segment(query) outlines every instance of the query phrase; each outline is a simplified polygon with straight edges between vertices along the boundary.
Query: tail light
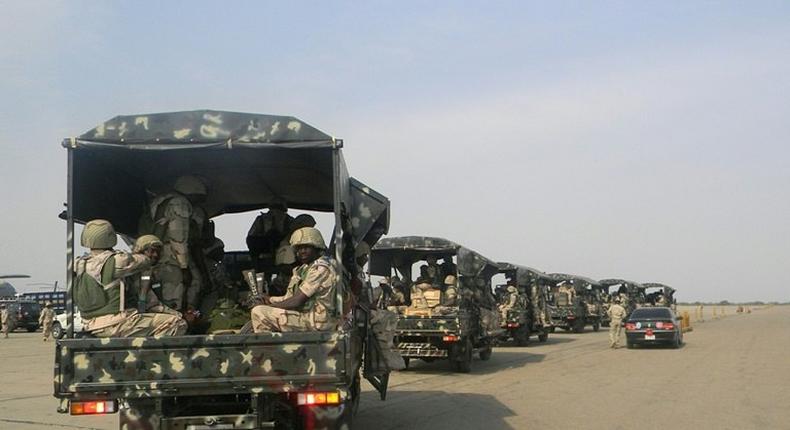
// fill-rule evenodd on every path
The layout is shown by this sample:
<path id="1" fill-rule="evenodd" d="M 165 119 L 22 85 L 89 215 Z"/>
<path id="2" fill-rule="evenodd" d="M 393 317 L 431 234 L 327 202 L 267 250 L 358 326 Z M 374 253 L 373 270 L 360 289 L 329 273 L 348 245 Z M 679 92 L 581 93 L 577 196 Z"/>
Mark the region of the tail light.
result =
<path id="1" fill-rule="evenodd" d="M 625 329 L 628 330 L 636 330 L 636 324 L 631 322 L 627 322 L 626 324 L 625 322 Z"/>
<path id="2" fill-rule="evenodd" d="M 300 406 L 327 405 L 336 405 L 340 403 L 340 394 L 335 391 L 333 392 L 325 392 L 303 393 L 298 393 L 297 398 L 297 404 Z"/>
<path id="3" fill-rule="evenodd" d="M 115 400 L 111 400 L 107 401 L 99 401 L 77 402 L 71 402 L 70 407 L 70 415 L 90 415 L 109 414 L 117 412 L 117 405 Z"/>
<path id="4" fill-rule="evenodd" d="M 658 329 L 669 330 L 673 330 L 674 328 L 674 324 L 670 322 L 657 322 L 656 324 L 656 328 Z"/>
<path id="5" fill-rule="evenodd" d="M 507 328 L 517 328 L 521 325 L 518 323 L 507 323 Z"/>
<path id="6" fill-rule="evenodd" d="M 445 342 L 456 342 L 459 340 L 459 336 L 453 335 L 446 335 L 448 336 L 443 336 L 442 340 Z"/>

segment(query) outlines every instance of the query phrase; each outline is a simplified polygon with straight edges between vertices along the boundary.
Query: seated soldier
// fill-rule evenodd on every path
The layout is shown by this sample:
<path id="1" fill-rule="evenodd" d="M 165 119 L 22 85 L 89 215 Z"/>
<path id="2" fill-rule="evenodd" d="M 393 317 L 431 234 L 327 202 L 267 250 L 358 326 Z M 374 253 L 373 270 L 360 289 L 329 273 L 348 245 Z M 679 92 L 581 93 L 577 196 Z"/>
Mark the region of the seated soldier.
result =
<path id="1" fill-rule="evenodd" d="M 515 308 L 518 298 L 518 289 L 513 285 L 507 285 L 507 292 L 506 301 L 498 306 L 500 313 L 501 322 L 505 322 L 507 319 L 507 315 L 509 310 Z"/>
<path id="2" fill-rule="evenodd" d="M 181 313 L 165 305 L 154 291 L 151 286 L 160 281 L 154 277 L 154 268 L 159 263 L 161 254 L 163 249 L 163 243 L 156 235 L 141 235 L 135 242 L 133 248 L 133 254 L 139 255 L 143 255 L 149 258 L 152 267 L 141 272 L 140 276 L 133 276 L 128 279 L 129 284 L 126 289 L 128 293 L 137 297 L 137 308 L 139 312 L 144 313 L 148 312 L 169 314 L 181 317 Z"/>
<path id="3" fill-rule="evenodd" d="M 325 330 L 332 329 L 337 323 L 335 304 L 337 284 L 339 280 L 335 267 L 335 262 L 324 254 L 326 246 L 319 230 L 311 227 L 304 227 L 294 232 L 289 243 L 294 247 L 296 259 L 300 266 L 294 269 L 285 295 L 277 297 L 263 295 L 264 305 L 255 306 L 251 312 L 253 330 L 257 333 L 266 332 Z"/>
<path id="4" fill-rule="evenodd" d="M 425 282 L 431 284 L 436 284 L 438 285 L 441 274 L 441 270 L 437 263 L 437 257 L 433 255 L 429 255 L 424 258 L 427 264 L 420 267 L 420 276 L 417 281 L 417 283 L 421 282 Z"/>
<path id="5" fill-rule="evenodd" d="M 246 240 L 256 270 L 263 272 L 270 269 L 274 264 L 275 254 L 280 243 L 284 238 L 288 238 L 289 230 L 289 226 L 294 219 L 287 213 L 288 207 L 283 201 L 278 201 L 271 204 L 268 211 L 259 215 L 255 220 L 248 233 Z"/>
<path id="6" fill-rule="evenodd" d="M 441 265 L 440 266 L 440 272 L 443 279 L 449 276 L 456 276 L 457 272 L 457 267 L 455 263 L 453 263 L 452 256 L 445 256 Z"/>
<path id="7" fill-rule="evenodd" d="M 447 275 L 444 279 L 444 283 L 442 299 L 442 305 L 448 307 L 453 307 L 458 306 L 457 279 L 455 275 Z"/>
<path id="8" fill-rule="evenodd" d="M 74 264 L 75 278 L 73 296 L 76 305 L 80 310 L 85 330 L 98 337 L 153 336 L 185 334 L 188 326 L 181 316 L 162 313 L 139 312 L 129 300 L 137 295 L 128 287 L 138 281 L 142 272 L 149 269 L 153 261 L 158 260 L 158 247 L 148 247 L 140 253 L 131 254 L 113 249 L 117 242 L 116 234 L 112 225 L 107 220 L 92 220 L 85 225 L 81 237 L 81 245 L 90 249 L 90 253 L 77 259 Z"/>

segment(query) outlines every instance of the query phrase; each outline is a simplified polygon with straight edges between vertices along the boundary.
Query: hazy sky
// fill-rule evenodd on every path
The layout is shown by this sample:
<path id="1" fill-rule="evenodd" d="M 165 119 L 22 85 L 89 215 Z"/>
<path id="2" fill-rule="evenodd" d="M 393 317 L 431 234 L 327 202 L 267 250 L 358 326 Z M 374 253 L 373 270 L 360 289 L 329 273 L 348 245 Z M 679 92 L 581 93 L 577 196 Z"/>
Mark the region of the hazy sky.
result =
<path id="1" fill-rule="evenodd" d="M 547 271 L 664 282 L 677 287 L 679 300 L 789 300 L 790 234 L 790 4 L 783 2 L 542 2 L 487 2 L 461 7 L 442 2 L 266 2 L 88 2 L 0 1 L 0 160 L 1 164 L 0 273 L 27 272 L 34 278 L 13 282 L 17 286 L 65 279 L 65 223 L 56 218 L 65 199 L 65 151 L 59 145 L 63 137 L 78 135 L 114 115 L 204 108 L 291 115 L 346 141 L 345 154 L 351 173 L 392 199 L 391 235 L 423 234 L 441 236 L 460 242 L 496 260 L 507 260 Z M 217 223 L 229 250 L 241 248 L 252 216 L 222 217 Z"/>

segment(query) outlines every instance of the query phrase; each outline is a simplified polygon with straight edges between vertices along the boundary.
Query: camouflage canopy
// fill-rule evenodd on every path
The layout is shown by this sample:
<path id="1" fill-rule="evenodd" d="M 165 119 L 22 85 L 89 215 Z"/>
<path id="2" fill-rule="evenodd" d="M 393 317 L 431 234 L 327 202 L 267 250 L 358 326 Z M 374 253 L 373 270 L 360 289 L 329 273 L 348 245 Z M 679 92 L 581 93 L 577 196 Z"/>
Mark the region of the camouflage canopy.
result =
<path id="1" fill-rule="evenodd" d="M 539 281 L 550 281 L 554 279 L 543 271 L 528 267 L 505 262 L 500 262 L 498 264 L 500 273 L 503 273 L 510 277 L 514 271 L 516 274 L 516 279 L 518 284 L 522 286 L 529 286 L 532 282 Z"/>
<path id="2" fill-rule="evenodd" d="M 604 279 L 599 281 L 599 283 L 608 289 L 609 287 L 617 285 L 621 285 L 626 287 L 630 291 L 644 291 L 645 286 L 639 283 L 632 281 L 621 279 L 613 278 L 608 279 Z"/>
<path id="3" fill-rule="evenodd" d="M 673 288 L 665 284 L 661 283 L 645 283 L 641 285 L 646 289 L 657 288 L 664 290 L 663 291 L 668 295 L 677 291 Z"/>
<path id="4" fill-rule="evenodd" d="M 355 239 L 361 240 L 374 224 L 387 225 L 389 201 L 360 182 L 349 178 L 341 152 L 342 142 L 293 117 L 202 110 L 196 111 L 119 116 L 105 122 L 76 138 L 65 139 L 63 143 L 73 157 L 73 216 L 79 222 L 99 218 L 111 220 L 119 233 L 136 236 L 139 218 L 151 196 L 169 192 L 177 178 L 184 175 L 196 176 L 205 183 L 208 193 L 204 207 L 210 217 L 265 208 L 276 202 L 286 202 L 288 208 L 332 212 L 335 205 L 335 184 L 339 186 L 340 199 L 346 206 L 355 231 Z"/>
<path id="5" fill-rule="evenodd" d="M 583 276 L 567 274 L 559 273 L 552 273 L 548 275 L 552 280 L 557 282 L 570 281 L 576 286 L 581 286 L 581 288 L 587 288 L 588 286 L 594 288 L 601 288 L 602 284 L 598 281 Z"/>
<path id="6" fill-rule="evenodd" d="M 439 258 L 455 256 L 459 275 L 466 276 L 493 275 L 499 270 L 498 265 L 493 261 L 468 248 L 443 238 L 419 236 L 386 237 L 375 245 L 371 251 L 370 266 L 371 275 L 390 276 L 392 267 L 398 268 L 411 265 L 418 261 L 423 260 L 430 254 Z"/>

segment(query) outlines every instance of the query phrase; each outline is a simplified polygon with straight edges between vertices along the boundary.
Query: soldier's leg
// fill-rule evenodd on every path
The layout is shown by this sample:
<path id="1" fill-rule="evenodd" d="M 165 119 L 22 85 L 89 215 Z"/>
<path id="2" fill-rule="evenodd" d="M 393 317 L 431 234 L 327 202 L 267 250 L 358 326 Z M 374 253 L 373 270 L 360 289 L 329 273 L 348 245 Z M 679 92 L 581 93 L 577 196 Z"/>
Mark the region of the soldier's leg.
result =
<path id="1" fill-rule="evenodd" d="M 51 335 L 52 329 L 52 323 L 50 322 L 48 323 L 44 323 L 43 332 L 43 336 L 45 342 Z"/>
<path id="2" fill-rule="evenodd" d="M 265 305 L 257 305 L 251 311 L 251 315 L 252 325 L 254 333 L 269 332 L 282 332 L 288 321 L 285 310 Z"/>
<path id="3" fill-rule="evenodd" d="M 161 295 L 163 303 L 172 308 L 179 311 L 183 310 L 183 301 L 184 291 L 183 276 L 181 270 L 177 265 L 167 264 L 163 264 L 156 269 L 155 276 L 161 281 Z"/>
<path id="4" fill-rule="evenodd" d="M 117 327 L 115 336 L 123 337 L 171 336 L 182 335 L 186 333 L 187 327 L 186 321 L 179 316 L 161 313 L 135 313 L 126 319 Z"/>
<path id="5" fill-rule="evenodd" d="M 616 344 L 616 339 L 615 334 L 616 328 L 618 324 L 615 324 L 615 321 L 610 322 L 609 333 L 610 348 L 614 348 Z"/>
<path id="6" fill-rule="evenodd" d="M 190 285 L 186 286 L 186 295 L 187 301 L 186 305 L 196 310 L 200 304 L 200 293 L 204 285 L 202 274 L 195 264 L 190 264 L 190 272 L 192 275 L 192 279 Z"/>

